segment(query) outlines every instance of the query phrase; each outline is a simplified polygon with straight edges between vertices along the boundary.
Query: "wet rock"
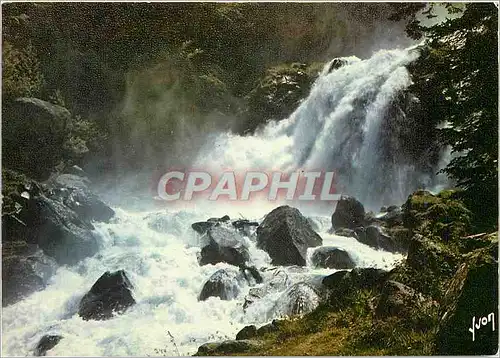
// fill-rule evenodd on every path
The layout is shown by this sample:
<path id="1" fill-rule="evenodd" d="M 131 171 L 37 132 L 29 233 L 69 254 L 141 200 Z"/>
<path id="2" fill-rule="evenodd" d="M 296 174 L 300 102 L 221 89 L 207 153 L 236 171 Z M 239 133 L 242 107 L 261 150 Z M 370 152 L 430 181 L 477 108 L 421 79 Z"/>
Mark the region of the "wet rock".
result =
<path id="1" fill-rule="evenodd" d="M 381 249 L 386 251 L 393 252 L 401 251 L 397 244 L 396 244 L 392 238 L 388 236 L 383 233 L 381 228 L 376 226 L 369 226 L 363 230 L 365 231 L 358 231 L 358 236 L 357 240 L 362 243 L 376 249 Z"/>
<path id="2" fill-rule="evenodd" d="M 113 317 L 114 313 L 122 313 L 129 307 L 136 303 L 132 295 L 132 291 L 133 287 L 128 278 L 123 270 L 112 272 L 106 271 L 95 283 L 87 294 L 80 301 L 78 314 L 85 320 L 105 320 Z"/>
<path id="3" fill-rule="evenodd" d="M 320 298 L 316 290 L 305 282 L 300 282 L 295 284 L 288 289 L 280 296 L 272 309 L 271 308 L 270 316 L 285 317 L 304 314 L 311 312 L 320 304 Z"/>
<path id="4" fill-rule="evenodd" d="M 233 355 L 236 353 L 243 353 L 250 352 L 254 349 L 258 349 L 263 345 L 263 341 L 253 340 L 228 340 L 221 342 L 207 343 L 200 346 L 195 356 L 203 356 L 226 355 Z"/>
<path id="5" fill-rule="evenodd" d="M 267 274 L 262 286 L 258 287 L 254 287 L 250 289 L 248 295 L 245 296 L 245 301 L 243 307 L 245 309 L 255 302 L 261 299 L 265 296 L 269 294 L 283 291 L 291 286 L 291 281 L 288 275 L 284 270 L 276 268 L 267 271 L 268 275 L 271 271 L 273 276 L 269 277 Z"/>
<path id="6" fill-rule="evenodd" d="M 253 222 L 246 219 L 242 219 L 240 220 L 236 220 L 232 222 L 233 227 L 234 227 L 241 233 L 246 236 L 250 237 L 254 235 L 256 229 L 259 225 L 257 222 Z"/>
<path id="7" fill-rule="evenodd" d="M 70 194 L 65 202 L 67 206 L 75 211 L 78 215 L 86 220 L 93 221 L 107 222 L 116 215 L 113 209 L 112 209 L 95 195 L 89 191 L 85 191 L 81 189 L 75 189 Z"/>
<path id="8" fill-rule="evenodd" d="M 50 199 L 44 196 L 41 196 L 34 199 L 34 204 L 36 207 L 36 214 L 33 219 L 31 232 L 34 240 L 46 254 L 52 257 L 60 264 L 73 264 L 84 258 L 94 255 L 99 249 L 97 238 L 93 231 L 94 228 L 92 224 L 81 219 L 76 213 L 59 201 Z"/>
<path id="9" fill-rule="evenodd" d="M 200 294 L 198 298 L 199 301 L 203 301 L 211 297 L 218 297 L 222 300 L 230 300 L 236 298 L 240 291 L 239 286 L 238 273 L 222 269 L 215 272 L 205 283 Z"/>
<path id="10" fill-rule="evenodd" d="M 337 203 L 336 209 L 332 216 L 332 225 L 334 229 L 345 228 L 354 229 L 357 227 L 362 226 L 364 222 L 365 212 L 364 207 L 358 200 L 353 197 L 347 196 L 342 196 L 340 200 Z"/>
<path id="11" fill-rule="evenodd" d="M 55 347 L 60 341 L 63 337 L 59 335 L 44 335 L 40 340 L 35 349 L 33 355 L 36 356 L 45 356 L 47 352 L 48 351 Z"/>
<path id="12" fill-rule="evenodd" d="M 240 266 L 240 271 L 249 284 L 252 285 L 259 284 L 263 282 L 263 280 L 262 276 L 256 268 L 257 267 L 251 266 L 252 267 L 246 266 Z"/>
<path id="13" fill-rule="evenodd" d="M 2 305 L 7 306 L 20 300 L 37 291 L 44 289 L 48 280 L 55 272 L 57 268 L 57 264 L 54 260 L 47 256 L 35 245 L 20 241 L 21 242 L 12 242 L 4 243 L 2 249 Z"/>
<path id="14" fill-rule="evenodd" d="M 257 329 L 255 325 L 248 325 L 250 326 L 246 326 L 238 332 L 236 336 L 236 340 L 241 340 L 255 338 L 253 337 L 257 336 Z"/>
<path id="15" fill-rule="evenodd" d="M 269 213 L 257 230 L 257 246 L 268 253 L 272 260 L 273 265 L 280 265 L 284 266 L 293 265 L 306 266 L 307 248 L 319 246 L 322 244 L 322 239 L 312 228 L 308 220 L 302 215 L 298 209 L 287 206 L 280 206 Z"/>
<path id="16" fill-rule="evenodd" d="M 315 250 L 311 258 L 313 264 L 317 267 L 339 269 L 351 269 L 355 267 L 355 263 L 350 256 L 346 251 L 335 247 L 322 247 Z"/>
<path id="17" fill-rule="evenodd" d="M 357 238 L 358 236 L 355 230 L 350 229 L 346 228 L 341 228 L 334 231 L 335 235 L 347 237 L 350 237 Z"/>
<path id="18" fill-rule="evenodd" d="M 486 248 L 474 251 L 467 255 L 464 261 L 456 272 L 449 284 L 441 304 L 441 319 L 438 332 L 438 353 L 444 355 L 495 355 L 498 351 L 498 242 Z"/>
<path id="19" fill-rule="evenodd" d="M 198 222 L 192 224 L 191 226 L 195 231 L 201 235 L 204 235 L 211 228 L 227 222 L 230 221 L 230 216 L 226 215 L 220 218 L 210 218 L 206 221 Z"/>
<path id="20" fill-rule="evenodd" d="M 216 223 L 206 221 L 208 222 L 197 222 L 192 224 L 191 226 L 193 230 L 202 235 L 206 233 L 208 230 L 210 228 L 216 225 Z"/>
<path id="21" fill-rule="evenodd" d="M 87 178 L 79 175 L 69 174 L 61 174 L 51 180 L 51 182 L 56 190 L 53 192 L 55 193 L 52 199 L 57 199 L 62 202 L 68 207 L 77 213 L 81 219 L 88 221 L 94 221 L 108 222 L 115 214 L 114 210 L 112 209 L 106 204 L 89 188 L 90 182 Z"/>
<path id="22" fill-rule="evenodd" d="M 242 239 L 238 233 L 233 230 L 220 226 L 214 226 L 208 230 L 206 234 L 208 238 L 209 244 L 202 248 L 199 261 L 200 265 L 213 264 L 220 262 L 225 262 L 237 266 L 244 265 L 249 259 L 248 249 L 243 244 Z"/>
<path id="23" fill-rule="evenodd" d="M 330 73 L 335 70 L 340 68 L 340 67 L 344 66 L 349 63 L 348 62 L 346 59 L 340 58 L 336 58 L 331 61 L 328 71 L 328 73 Z"/>

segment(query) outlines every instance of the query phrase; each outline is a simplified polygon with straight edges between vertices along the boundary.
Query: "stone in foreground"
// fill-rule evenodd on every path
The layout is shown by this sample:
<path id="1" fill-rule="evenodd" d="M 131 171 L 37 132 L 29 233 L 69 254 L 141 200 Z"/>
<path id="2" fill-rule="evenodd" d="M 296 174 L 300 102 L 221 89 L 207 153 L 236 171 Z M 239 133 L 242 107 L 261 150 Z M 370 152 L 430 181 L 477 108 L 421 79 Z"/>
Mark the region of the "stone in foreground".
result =
<path id="1" fill-rule="evenodd" d="M 112 273 L 108 271 L 103 274 L 96 282 L 88 293 L 81 300 L 78 313 L 84 320 L 105 320 L 113 317 L 114 313 L 122 313 L 129 307 L 136 303 L 132 295 L 131 291 L 133 287 L 128 278 L 123 270 L 119 270 Z"/>
<path id="2" fill-rule="evenodd" d="M 268 253 L 272 260 L 273 265 L 289 266 L 293 265 L 306 266 L 307 248 L 322 245 L 322 239 L 312 228 L 309 221 L 302 215 L 298 209 L 288 206 L 280 206 L 269 213 L 257 230 L 257 246 Z"/>

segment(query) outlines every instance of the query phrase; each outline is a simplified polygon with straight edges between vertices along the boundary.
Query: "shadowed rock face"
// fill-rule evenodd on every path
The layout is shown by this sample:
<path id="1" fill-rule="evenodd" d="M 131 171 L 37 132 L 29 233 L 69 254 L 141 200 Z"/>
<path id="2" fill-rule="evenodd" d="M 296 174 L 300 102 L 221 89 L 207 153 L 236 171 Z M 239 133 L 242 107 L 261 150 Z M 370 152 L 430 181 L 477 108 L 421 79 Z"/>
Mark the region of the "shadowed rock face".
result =
<path id="1" fill-rule="evenodd" d="M 461 264 L 448 286 L 441 308 L 441 320 L 438 335 L 438 344 L 439 354 L 454 355 L 494 355 L 498 350 L 498 241 L 487 248 L 477 250 L 466 256 L 465 262 Z M 480 319 L 486 325 L 479 324 Z M 474 341 L 472 333 L 469 328 L 474 331 Z"/>
<path id="2" fill-rule="evenodd" d="M 209 228 L 206 234 L 209 240 L 209 244 L 202 248 L 200 258 L 200 265 L 213 264 L 220 262 L 225 262 L 237 266 L 244 265 L 250 258 L 247 248 L 243 244 L 242 238 L 236 231 L 220 226 L 215 226 L 210 228 Z"/>
<path id="3" fill-rule="evenodd" d="M 306 266 L 307 250 L 310 247 L 314 247 L 322 245 L 322 239 L 312 228 L 309 221 L 302 215 L 298 209 L 288 206 L 282 206 L 275 209 L 268 214 L 257 230 L 257 241 L 258 247 L 264 250 L 268 253 L 272 260 L 273 265 L 280 265 L 284 266 L 295 265 Z"/>
<path id="4" fill-rule="evenodd" d="M 34 356 L 45 356 L 47 352 L 48 351 L 55 347 L 63 337 L 59 335 L 46 335 L 41 338 L 34 351 Z"/>
<path id="5" fill-rule="evenodd" d="M 105 320 L 111 318 L 114 313 L 120 313 L 124 311 L 129 307 L 136 304 L 131 291 L 133 287 L 123 269 L 115 272 L 105 272 L 96 282 L 88 293 L 81 300 L 78 313 L 84 320 Z"/>
<path id="6" fill-rule="evenodd" d="M 295 284 L 282 294 L 272 309 L 272 312 L 281 317 L 297 315 L 308 313 L 314 310 L 320 304 L 320 297 L 314 288 L 304 282 L 300 282 Z"/>
<path id="7" fill-rule="evenodd" d="M 314 251 L 311 259 L 313 264 L 319 267 L 325 268 L 344 269 L 351 269 L 355 267 L 355 263 L 346 251 L 335 247 L 322 247 Z"/>
<path id="8" fill-rule="evenodd" d="M 353 229 L 364 225 L 365 212 L 363 204 L 353 197 L 347 196 L 342 196 L 338 202 L 335 211 L 332 216 L 332 225 L 334 229 L 346 228 Z"/>
<path id="9" fill-rule="evenodd" d="M 233 272 L 223 269 L 222 269 L 215 272 L 207 281 L 204 285 L 201 292 L 199 296 L 199 300 L 203 301 L 211 297 L 218 297 L 222 300 L 230 300 L 236 298 L 240 291 L 238 283 L 238 272 Z"/>

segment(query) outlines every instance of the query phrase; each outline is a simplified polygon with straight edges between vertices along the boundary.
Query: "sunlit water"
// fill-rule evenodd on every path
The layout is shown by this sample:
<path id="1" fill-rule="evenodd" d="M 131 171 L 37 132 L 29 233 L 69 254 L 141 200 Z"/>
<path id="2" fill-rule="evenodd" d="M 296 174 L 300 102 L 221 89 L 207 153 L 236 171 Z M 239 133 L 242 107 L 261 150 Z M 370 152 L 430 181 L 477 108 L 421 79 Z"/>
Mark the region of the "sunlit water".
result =
<path id="1" fill-rule="evenodd" d="M 120 205 L 115 218 L 108 224 L 95 223 L 101 246 L 99 253 L 73 267 L 60 267 L 46 289 L 2 310 L 2 350 L 4 355 L 30 355 L 40 338 L 46 334 L 57 334 L 65 337 L 50 351 L 48 355 L 81 356 L 133 356 L 158 355 L 158 348 L 166 355 L 191 355 L 201 344 L 211 341 L 234 338 L 237 332 L 246 324 L 265 324 L 277 315 L 272 308 L 284 291 L 272 292 L 243 311 L 244 298 L 251 288 L 242 283 L 238 297 L 228 302 L 213 297 L 199 303 L 198 296 L 206 280 L 219 268 L 232 268 L 226 264 L 199 266 L 197 257 L 203 244 L 191 227 L 191 223 L 226 214 L 234 219 L 242 217 L 259 221 L 278 204 L 274 202 L 254 202 L 241 205 L 226 203 L 198 203 L 150 212 L 134 212 L 121 209 L 130 205 Z M 429 181 L 425 174 L 417 171 L 412 164 L 384 157 L 381 153 L 379 143 L 384 134 L 381 130 L 389 106 L 397 93 L 410 85 L 411 81 L 405 66 L 417 58 L 417 52 L 409 50 L 379 51 L 369 59 L 347 58 L 349 64 L 330 73 L 325 69 L 314 85 L 309 96 L 289 118 L 277 123 L 271 123 L 256 135 L 243 137 L 231 134 L 223 134 L 208 142 L 194 166 L 218 172 L 222 169 L 243 170 L 253 169 L 292 171 L 302 169 L 341 170 L 339 180 L 345 192 L 354 195 L 370 208 L 377 208 L 386 202 L 400 204 L 419 182 Z M 134 286 L 133 295 L 137 303 L 123 314 L 106 321 L 84 321 L 77 314 L 79 301 L 104 272 L 124 269 Z M 329 234 L 331 209 L 318 214 L 311 206 L 299 209 L 306 215 L 313 216 L 324 246 L 335 246 L 347 250 L 359 267 L 374 267 L 390 269 L 402 255 L 375 250 L 352 239 Z M 307 281 L 332 273 L 336 270 L 312 268 L 308 259 L 308 266 L 282 268 L 293 282 Z M 245 244 L 250 248 L 251 264 L 260 269 L 271 267 L 269 255 L 257 248 L 252 238 L 244 237 Z M 150 225 L 161 222 L 161 230 L 153 230 Z M 264 273 L 265 284 L 272 269 Z M 393 152 L 398 153 L 398 143 L 394 143 Z"/>
<path id="2" fill-rule="evenodd" d="M 205 281 L 218 269 L 232 266 L 223 264 L 199 266 L 196 255 L 200 252 L 199 238 L 189 225 L 198 220 L 206 220 L 209 216 L 196 212 L 184 212 L 132 213 L 117 209 L 117 217 L 108 224 L 96 224 L 96 230 L 99 234 L 102 248 L 96 256 L 85 260 L 75 267 L 60 267 L 46 289 L 31 295 L 26 299 L 3 309 L 3 333 L 2 346 L 4 355 L 29 355 L 43 334 L 58 334 L 64 337 L 48 354 L 53 355 L 76 356 L 126 355 L 157 355 L 156 349 L 164 349 L 163 353 L 170 355 L 189 355 L 195 353 L 200 345 L 209 341 L 234 338 L 238 331 L 247 324 L 262 324 L 274 317 L 271 308 L 282 292 L 274 293 L 243 311 L 243 301 L 250 287 L 243 285 L 237 299 L 225 301 L 213 297 L 199 303 L 197 298 Z M 124 269 L 134 285 L 133 295 L 137 303 L 124 313 L 106 321 L 84 321 L 77 314 L 79 301 L 103 272 Z M 402 256 L 372 249 L 352 239 L 327 234 L 329 218 L 315 218 L 325 246 L 336 246 L 348 250 L 360 267 L 390 268 Z M 300 282 L 316 275 L 326 275 L 336 270 L 287 267 L 291 282 Z M 270 267 L 270 259 L 264 251 L 257 249 L 250 238 L 244 237 L 246 244 L 250 247 L 251 263 L 258 268 Z M 164 232 L 153 231 L 148 225 L 160 219 Z"/>

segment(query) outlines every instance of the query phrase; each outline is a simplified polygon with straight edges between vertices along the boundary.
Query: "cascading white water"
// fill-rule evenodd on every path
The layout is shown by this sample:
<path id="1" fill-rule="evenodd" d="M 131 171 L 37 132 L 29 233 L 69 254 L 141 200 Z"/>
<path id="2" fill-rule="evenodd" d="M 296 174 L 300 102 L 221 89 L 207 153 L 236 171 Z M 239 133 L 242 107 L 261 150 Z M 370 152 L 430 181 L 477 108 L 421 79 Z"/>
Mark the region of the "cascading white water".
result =
<path id="1" fill-rule="evenodd" d="M 405 66 L 418 58 L 418 51 L 412 48 L 404 50 L 379 51 L 366 61 L 353 57 L 345 58 L 346 65 L 329 72 L 331 63 L 327 64 L 312 88 L 310 94 L 290 117 L 277 123 L 271 122 L 255 135 L 244 137 L 228 133 L 222 134 L 209 143 L 196 164 L 209 170 L 279 170 L 286 172 L 301 170 L 313 170 L 336 171 L 338 187 L 343 193 L 355 196 L 370 209 L 377 210 L 382 205 L 403 203 L 409 193 L 421 185 L 427 185 L 432 179 L 427 173 L 423 173 L 409 160 L 401 159 L 402 145 L 394 138 L 388 143 L 384 138 L 391 135 L 390 131 L 398 131 L 392 127 L 408 125 L 402 117 L 402 123 L 391 123 L 391 111 L 399 94 L 411 84 L 411 78 Z"/>
<path id="2" fill-rule="evenodd" d="M 44 334 L 57 334 L 65 337 L 48 353 L 52 355 L 75 356 L 134 356 L 159 355 L 154 349 L 166 349 L 162 354 L 173 356 L 194 354 L 200 345 L 207 342 L 234 338 L 239 329 L 248 324 L 262 324 L 274 318 L 279 312 L 273 311 L 273 306 L 283 292 L 273 292 L 244 311 L 242 302 L 250 287 L 242 283 L 238 297 L 227 302 L 213 297 L 201 302 L 197 299 L 205 281 L 220 268 L 231 269 L 230 265 L 223 263 L 199 266 L 196 254 L 200 252 L 198 238 L 190 226 L 194 222 L 206 219 L 214 213 L 181 211 L 177 212 L 132 213 L 117 208 L 117 217 L 108 224 L 96 224 L 102 247 L 97 255 L 85 260 L 75 267 L 61 267 L 50 281 L 48 287 L 13 305 L 3 308 L 2 327 L 2 345 L 3 355 L 28 356 Z M 123 314 L 106 321 L 84 321 L 77 314 L 80 299 L 106 270 L 112 271 L 124 268 L 134 287 L 133 294 L 137 304 Z M 326 234 L 329 218 L 315 219 L 320 228 L 319 232 L 327 246 L 336 246 L 348 250 L 360 267 L 390 268 L 402 256 L 375 250 L 352 239 Z M 282 269 L 288 274 L 291 284 L 318 275 L 330 274 L 336 270 L 291 267 Z M 270 259 L 264 251 L 258 250 L 250 239 L 243 238 L 250 249 L 251 263 L 258 268 L 270 267 Z M 150 229 L 151 224 L 161 222 L 161 232 Z M 231 214 L 230 207 L 225 210 Z"/>
<path id="3" fill-rule="evenodd" d="M 9 355 L 29 355 L 41 337 L 46 334 L 58 334 L 64 337 L 48 354 L 73 356 L 184 355 L 193 354 L 200 345 L 209 341 L 234 338 L 239 329 L 248 324 L 262 324 L 279 314 L 279 309 L 275 309 L 285 290 L 270 293 L 244 311 L 242 306 L 249 287 L 243 283 L 236 298 L 228 301 L 212 298 L 199 302 L 197 298 L 205 281 L 218 269 L 231 267 L 225 264 L 199 266 L 197 258 L 200 248 L 199 238 L 191 228 L 191 223 L 227 213 L 233 218 L 244 216 L 258 221 L 279 203 L 249 204 L 245 207 L 211 203 L 207 206 L 200 204 L 194 209 L 159 211 L 155 213 L 136 213 L 117 208 L 117 215 L 109 224 L 97 223 L 96 229 L 101 241 L 101 248 L 98 254 L 73 267 L 60 267 L 46 289 L 4 309 L 2 313 L 2 354 Z M 378 146 L 387 110 L 396 94 L 411 83 L 405 66 L 416 58 L 416 52 L 405 50 L 379 51 L 367 61 L 348 57 L 348 64 L 330 73 L 327 66 L 314 85 L 309 96 L 289 118 L 277 123 L 271 123 L 256 135 L 243 137 L 227 133 L 210 142 L 194 167 L 216 170 L 224 169 L 243 170 L 254 169 L 291 171 L 301 169 L 337 170 L 344 191 L 354 195 L 366 204 L 378 204 L 388 195 L 396 202 L 410 190 L 405 179 L 416 174 L 411 164 L 388 160 Z M 106 270 L 112 271 L 124 269 L 134 285 L 133 293 L 137 303 L 123 314 L 106 321 L 84 321 L 77 314 L 80 299 Z M 391 268 L 401 255 L 375 250 L 352 239 L 328 234 L 330 218 L 326 216 L 314 219 L 325 246 L 336 246 L 349 252 L 359 267 Z M 289 279 L 289 284 L 332 273 L 332 269 L 315 269 L 309 265 L 304 268 L 279 268 Z M 244 236 L 244 243 L 250 248 L 251 264 L 264 271 L 264 283 L 272 274 L 269 255 L 255 247 L 254 241 Z M 160 354 L 154 349 L 165 349 Z"/>

